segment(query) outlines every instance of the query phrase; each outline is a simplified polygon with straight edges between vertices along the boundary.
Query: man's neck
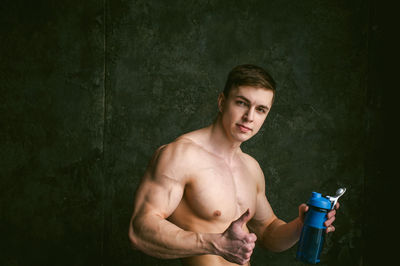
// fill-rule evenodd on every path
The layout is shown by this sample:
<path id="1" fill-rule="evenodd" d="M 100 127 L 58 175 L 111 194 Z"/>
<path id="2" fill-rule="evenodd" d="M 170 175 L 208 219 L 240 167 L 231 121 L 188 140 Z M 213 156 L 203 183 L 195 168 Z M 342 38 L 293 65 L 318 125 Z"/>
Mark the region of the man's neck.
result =
<path id="1" fill-rule="evenodd" d="M 233 161 L 238 152 L 241 152 L 240 146 L 242 142 L 235 141 L 231 138 L 229 136 L 224 129 L 222 125 L 222 121 L 220 116 L 218 116 L 214 123 L 209 126 L 208 129 L 209 134 L 208 135 L 208 142 L 210 145 L 210 150 L 217 155 L 225 160 L 228 164 L 232 164 Z"/>

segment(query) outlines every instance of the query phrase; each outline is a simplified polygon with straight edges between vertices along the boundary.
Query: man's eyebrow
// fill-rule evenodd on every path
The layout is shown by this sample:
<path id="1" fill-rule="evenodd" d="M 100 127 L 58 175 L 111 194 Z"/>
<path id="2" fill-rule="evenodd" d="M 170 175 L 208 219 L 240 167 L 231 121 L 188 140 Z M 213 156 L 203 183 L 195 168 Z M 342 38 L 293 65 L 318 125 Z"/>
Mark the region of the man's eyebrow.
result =
<path id="1" fill-rule="evenodd" d="M 245 97 L 241 95 L 238 95 L 235 97 L 240 98 L 247 102 L 248 103 L 250 103 L 250 100 Z M 257 107 L 262 108 L 268 110 L 269 110 L 269 107 L 264 105 L 260 105 Z"/>
<path id="2" fill-rule="evenodd" d="M 240 98 L 244 100 L 249 103 L 250 103 L 250 100 L 243 96 L 239 95 L 235 97 Z"/>

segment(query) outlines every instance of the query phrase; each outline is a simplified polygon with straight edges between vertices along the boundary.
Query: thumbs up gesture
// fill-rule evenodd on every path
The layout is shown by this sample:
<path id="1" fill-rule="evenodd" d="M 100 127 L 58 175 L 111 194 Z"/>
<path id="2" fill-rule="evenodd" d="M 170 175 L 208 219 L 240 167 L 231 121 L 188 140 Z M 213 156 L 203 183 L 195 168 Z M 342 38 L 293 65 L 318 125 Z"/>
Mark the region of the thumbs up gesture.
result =
<path id="1" fill-rule="evenodd" d="M 246 264 L 250 259 L 252 253 L 257 239 L 256 235 L 252 233 L 248 233 L 243 230 L 243 226 L 250 220 L 250 213 L 248 209 L 244 214 L 235 221 L 232 222 L 225 232 L 223 232 L 220 239 L 215 243 L 218 251 L 218 255 L 231 262 L 236 263 L 240 265 Z"/>

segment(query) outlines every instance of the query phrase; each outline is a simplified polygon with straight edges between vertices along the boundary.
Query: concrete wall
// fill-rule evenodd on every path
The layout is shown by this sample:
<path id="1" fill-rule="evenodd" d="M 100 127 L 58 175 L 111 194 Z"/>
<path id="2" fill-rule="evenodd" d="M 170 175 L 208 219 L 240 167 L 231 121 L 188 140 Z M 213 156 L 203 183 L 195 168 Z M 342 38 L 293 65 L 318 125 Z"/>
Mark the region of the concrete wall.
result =
<path id="1" fill-rule="evenodd" d="M 238 64 L 251 63 L 263 66 L 270 71 L 278 85 L 275 103 L 260 133 L 242 147 L 258 160 L 266 177 L 266 193 L 277 215 L 286 221 L 297 217 L 297 206 L 308 199 L 312 190 L 332 195 L 339 186 L 347 187 L 335 225 L 337 230 L 327 238 L 320 265 L 360 265 L 368 256 L 364 248 L 367 224 L 376 220 L 368 220 L 365 193 L 377 183 L 379 166 L 374 167 L 375 150 L 381 148 L 380 137 L 381 88 L 374 75 L 376 46 L 379 41 L 379 28 L 370 3 L 363 1 L 284 1 L 205 1 L 181 0 L 171 1 L 145 0 L 92 1 L 3 1 L 1 5 L 0 35 L 0 140 L 1 146 L 0 201 L 1 265 L 179 265 L 179 260 L 159 260 L 130 249 L 127 233 L 134 193 L 152 153 L 159 146 L 169 142 L 183 133 L 208 125 L 217 114 L 216 101 L 230 69 Z M 251 265 L 302 265 L 295 261 L 296 246 L 282 253 L 274 253 L 256 248 Z"/>

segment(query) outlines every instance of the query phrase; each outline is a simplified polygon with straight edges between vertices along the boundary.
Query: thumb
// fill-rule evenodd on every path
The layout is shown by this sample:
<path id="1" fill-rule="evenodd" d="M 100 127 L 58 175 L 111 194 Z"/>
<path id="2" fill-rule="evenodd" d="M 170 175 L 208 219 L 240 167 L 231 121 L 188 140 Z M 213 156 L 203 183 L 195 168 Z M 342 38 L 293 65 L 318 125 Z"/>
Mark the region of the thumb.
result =
<path id="1" fill-rule="evenodd" d="M 299 216 L 302 222 L 304 223 L 305 216 L 307 211 L 308 211 L 309 207 L 305 204 L 304 203 L 300 205 L 299 208 Z"/>
<path id="2" fill-rule="evenodd" d="M 240 226 L 241 227 L 250 220 L 250 212 L 248 208 L 247 211 L 244 213 L 235 221 L 233 223 Z"/>

